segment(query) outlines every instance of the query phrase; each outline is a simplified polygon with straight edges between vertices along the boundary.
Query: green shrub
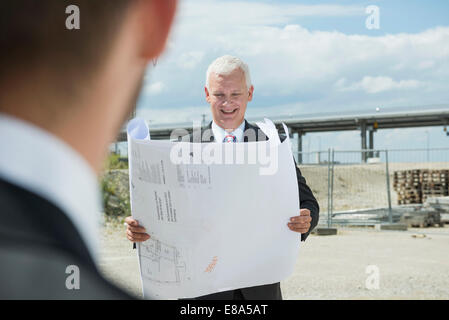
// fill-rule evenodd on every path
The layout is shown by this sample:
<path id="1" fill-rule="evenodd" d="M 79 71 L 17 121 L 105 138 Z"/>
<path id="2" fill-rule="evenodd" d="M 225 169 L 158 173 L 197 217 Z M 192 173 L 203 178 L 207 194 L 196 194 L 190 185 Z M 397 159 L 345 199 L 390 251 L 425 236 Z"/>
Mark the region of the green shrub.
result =
<path id="1" fill-rule="evenodd" d="M 125 158 L 121 158 L 120 155 L 114 153 L 110 153 L 108 156 L 108 158 L 106 160 L 105 166 L 105 170 L 125 169 L 128 169 L 128 162 L 126 161 L 120 160 Z"/>
<path id="2" fill-rule="evenodd" d="M 122 217 L 131 215 L 130 205 L 129 182 L 128 170 L 110 170 L 104 172 L 101 178 L 101 185 L 103 205 L 105 215 L 111 217 Z"/>

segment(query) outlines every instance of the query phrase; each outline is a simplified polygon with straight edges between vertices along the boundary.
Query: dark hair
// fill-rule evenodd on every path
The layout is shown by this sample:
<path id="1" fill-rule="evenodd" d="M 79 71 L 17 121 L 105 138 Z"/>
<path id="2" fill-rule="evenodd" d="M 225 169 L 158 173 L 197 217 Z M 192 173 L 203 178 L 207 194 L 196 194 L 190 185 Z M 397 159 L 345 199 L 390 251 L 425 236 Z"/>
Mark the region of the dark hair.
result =
<path id="1" fill-rule="evenodd" d="M 61 72 L 61 76 L 87 76 L 101 64 L 102 59 L 106 54 L 122 21 L 125 12 L 132 0 L 0 0 L 0 83 L 18 72 L 24 73 L 39 67 L 51 71 Z M 66 13 L 66 8 L 71 5 L 76 5 L 80 12 L 80 28 L 69 30 L 66 26 L 66 21 L 72 13 Z"/>

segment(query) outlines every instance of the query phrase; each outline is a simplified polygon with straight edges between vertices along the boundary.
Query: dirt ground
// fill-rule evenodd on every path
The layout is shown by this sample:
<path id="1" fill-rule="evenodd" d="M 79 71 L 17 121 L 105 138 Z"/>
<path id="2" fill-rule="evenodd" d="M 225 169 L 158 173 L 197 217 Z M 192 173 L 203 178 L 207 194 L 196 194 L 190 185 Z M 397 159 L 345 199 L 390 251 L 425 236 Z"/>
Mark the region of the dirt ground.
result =
<path id="1" fill-rule="evenodd" d="M 442 228 L 409 229 L 408 231 L 377 231 L 371 228 L 339 228 L 337 236 L 320 236 L 312 235 L 302 244 L 293 275 L 281 282 L 284 299 L 449 299 L 449 224 Z M 107 277 L 126 290 L 137 296 L 141 296 L 141 286 L 136 254 L 124 233 L 125 228 L 121 222 L 106 222 L 103 232 L 100 268 Z M 379 276 L 377 284 L 374 278 L 377 272 Z"/>

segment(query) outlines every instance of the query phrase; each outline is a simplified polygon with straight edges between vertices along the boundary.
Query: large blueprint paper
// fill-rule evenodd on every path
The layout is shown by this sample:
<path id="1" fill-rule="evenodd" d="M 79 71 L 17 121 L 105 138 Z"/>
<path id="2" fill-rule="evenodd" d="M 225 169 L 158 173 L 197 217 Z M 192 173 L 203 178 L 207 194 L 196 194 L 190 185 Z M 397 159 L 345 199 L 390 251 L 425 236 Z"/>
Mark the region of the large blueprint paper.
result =
<path id="1" fill-rule="evenodd" d="M 199 143 L 155 141 L 149 139 L 148 128 L 143 120 L 133 119 L 128 126 L 131 203 L 132 214 L 147 230 L 152 238 L 137 245 L 144 297 L 160 299 L 190 298 L 227 290 L 279 282 L 292 274 L 297 257 L 300 243 L 300 235 L 288 229 L 287 224 L 290 217 L 299 215 L 298 189 L 295 169 L 289 138 L 281 143 L 274 127 L 269 120 L 259 125 L 270 138 L 270 142 L 226 143 Z M 269 161 L 261 155 L 270 155 Z M 205 155 L 214 155 L 212 160 Z"/>

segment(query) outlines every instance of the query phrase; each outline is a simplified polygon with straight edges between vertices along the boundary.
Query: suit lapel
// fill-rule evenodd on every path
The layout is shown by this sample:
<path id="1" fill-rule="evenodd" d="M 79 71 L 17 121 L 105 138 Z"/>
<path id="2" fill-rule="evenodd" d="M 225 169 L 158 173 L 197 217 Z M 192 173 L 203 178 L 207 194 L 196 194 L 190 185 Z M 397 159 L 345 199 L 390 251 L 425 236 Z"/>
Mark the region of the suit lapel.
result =
<path id="1" fill-rule="evenodd" d="M 247 121 L 245 119 L 245 128 L 244 133 L 245 131 L 244 138 L 244 142 L 264 141 L 268 140 L 268 137 L 261 131 L 259 127 L 251 124 Z"/>
<path id="2" fill-rule="evenodd" d="M 215 137 L 213 133 L 212 126 L 212 120 L 207 127 L 206 130 L 210 130 L 210 135 L 211 137 L 209 141 L 205 140 L 204 142 L 215 142 Z"/>

